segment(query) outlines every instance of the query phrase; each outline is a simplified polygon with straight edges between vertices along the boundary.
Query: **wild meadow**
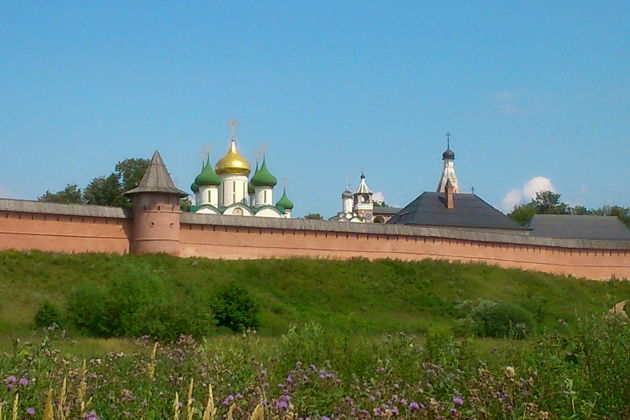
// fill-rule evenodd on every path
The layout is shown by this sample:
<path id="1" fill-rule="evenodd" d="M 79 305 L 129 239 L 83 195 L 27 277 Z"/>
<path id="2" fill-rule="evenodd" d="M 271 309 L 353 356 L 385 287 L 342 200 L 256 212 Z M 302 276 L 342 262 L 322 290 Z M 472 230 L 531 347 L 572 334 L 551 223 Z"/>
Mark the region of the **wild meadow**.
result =
<path id="1" fill-rule="evenodd" d="M 484 266 L 428 261 L 418 263 L 354 260 L 345 262 L 310 260 L 217 261 L 150 256 L 68 255 L 0 252 L 0 420 L 9 419 L 368 419 L 379 418 L 446 419 L 630 419 L 630 327 L 626 318 L 608 313 L 613 304 L 630 297 L 630 283 L 618 280 L 600 282 Z"/>
<path id="2" fill-rule="evenodd" d="M 496 340 L 456 339 L 446 335 L 432 335 L 423 339 L 399 333 L 371 339 L 359 338 L 350 341 L 344 336 L 328 333 L 320 325 L 309 323 L 269 342 L 250 332 L 219 339 L 198 341 L 187 335 L 171 343 L 159 343 L 146 338 L 136 340 L 129 351 L 110 352 L 87 360 L 58 349 L 59 337 L 52 336 L 36 342 L 16 342 L 12 351 L 3 355 L 0 366 L 3 377 L 0 391 L 3 413 L 0 418 L 89 419 L 227 419 L 273 418 L 278 419 L 391 418 L 442 419 L 509 419 L 630 418 L 630 362 L 627 356 L 630 340 L 628 323 L 615 316 L 581 318 L 576 332 L 570 333 L 545 333 L 528 340 Z"/>

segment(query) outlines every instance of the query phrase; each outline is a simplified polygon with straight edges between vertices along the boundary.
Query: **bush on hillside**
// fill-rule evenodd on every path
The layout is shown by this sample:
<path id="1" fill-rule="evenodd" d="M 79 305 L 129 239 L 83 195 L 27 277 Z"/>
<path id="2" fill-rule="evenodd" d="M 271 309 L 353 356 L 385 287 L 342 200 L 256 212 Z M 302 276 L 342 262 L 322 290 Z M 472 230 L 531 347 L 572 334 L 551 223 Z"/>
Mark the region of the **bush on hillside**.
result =
<path id="1" fill-rule="evenodd" d="M 508 337 L 522 339 L 531 332 L 535 324 L 533 315 L 525 309 L 515 304 L 503 303 L 499 303 L 483 299 L 478 299 L 474 301 L 465 301 L 456 307 L 456 312 L 459 317 L 458 323 L 455 328 L 455 332 L 461 335 L 476 335 L 484 337 Z"/>
<path id="2" fill-rule="evenodd" d="M 67 310 L 70 321 L 81 331 L 86 334 L 99 337 L 137 337 L 147 335 L 162 340 L 171 341 L 183 334 L 200 337 L 208 334 L 213 326 L 211 315 L 206 303 L 199 301 L 191 290 L 184 289 L 181 294 L 171 290 L 167 292 L 159 281 L 152 274 L 142 270 L 133 270 L 124 277 L 116 279 L 109 285 L 99 286 L 92 284 L 83 284 L 72 292 L 67 303 Z"/>
<path id="3" fill-rule="evenodd" d="M 259 306 L 246 289 L 233 283 L 231 283 L 222 287 L 214 297 L 212 305 L 212 310 L 213 316 L 218 326 L 226 327 L 235 332 L 241 332 L 250 329 L 255 329 L 260 326 L 259 315 Z"/>
<path id="4" fill-rule="evenodd" d="M 61 314 L 55 305 L 49 302 L 44 302 L 40 307 L 36 313 L 34 317 L 34 323 L 36 327 L 41 328 L 57 328 L 62 325 L 61 318 Z"/>
<path id="5" fill-rule="evenodd" d="M 528 311 L 517 305 L 506 303 L 498 303 L 477 314 L 477 321 L 482 329 L 482 335 L 488 337 L 507 337 L 521 339 L 531 332 L 534 324 L 534 320 L 532 314 Z"/>

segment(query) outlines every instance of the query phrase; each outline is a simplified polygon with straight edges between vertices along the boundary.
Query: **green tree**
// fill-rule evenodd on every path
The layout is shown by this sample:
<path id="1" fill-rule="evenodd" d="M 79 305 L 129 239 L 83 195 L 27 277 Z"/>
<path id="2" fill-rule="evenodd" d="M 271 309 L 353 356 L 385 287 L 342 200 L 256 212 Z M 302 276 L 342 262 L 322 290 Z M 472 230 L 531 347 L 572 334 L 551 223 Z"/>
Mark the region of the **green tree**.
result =
<path id="1" fill-rule="evenodd" d="M 84 203 L 83 195 L 81 189 L 75 184 L 68 184 L 64 189 L 52 194 L 48 189 L 44 194 L 38 197 L 38 201 L 44 202 L 59 203 L 67 204 L 80 203 Z"/>
<path id="2" fill-rule="evenodd" d="M 583 206 L 576 206 L 569 209 L 570 213 L 574 215 L 587 215 L 591 214 L 591 211 L 585 207 Z"/>
<path id="3" fill-rule="evenodd" d="M 123 191 L 120 184 L 117 175 L 113 173 L 107 177 L 100 177 L 94 178 L 86 188 L 84 192 L 85 198 L 88 204 L 118 206 L 127 206 L 128 200 L 122 195 Z"/>
<path id="4" fill-rule="evenodd" d="M 323 220 L 323 217 L 318 213 L 310 213 L 304 216 L 305 219 L 318 220 Z"/>
<path id="5" fill-rule="evenodd" d="M 544 191 L 537 192 L 535 198 L 529 203 L 535 207 L 537 213 L 542 214 L 568 214 L 568 210 L 569 206 L 567 204 L 560 201 L 561 194 L 548 190 Z"/>
<path id="6" fill-rule="evenodd" d="M 515 207 L 512 212 L 507 215 L 521 225 L 525 226 L 529 222 L 533 216 L 537 211 L 536 207 L 530 204 L 523 204 Z"/>
<path id="7" fill-rule="evenodd" d="M 93 204 L 115 206 L 131 208 L 131 203 L 122 193 L 136 187 L 139 183 L 149 164 L 149 160 L 138 158 L 128 158 L 117 163 L 113 172 L 107 177 L 102 176 L 94 178 L 84 191 L 84 197 L 88 204 Z"/>
<path id="8" fill-rule="evenodd" d="M 185 198 L 180 199 L 180 210 L 183 212 L 189 212 L 192 205 L 192 200 L 191 202 L 190 198 L 187 197 Z"/>
<path id="9" fill-rule="evenodd" d="M 139 183 L 147 169 L 149 164 L 149 160 L 140 158 L 129 158 L 117 163 L 115 167 L 114 174 L 117 176 L 123 192 L 135 188 Z"/>

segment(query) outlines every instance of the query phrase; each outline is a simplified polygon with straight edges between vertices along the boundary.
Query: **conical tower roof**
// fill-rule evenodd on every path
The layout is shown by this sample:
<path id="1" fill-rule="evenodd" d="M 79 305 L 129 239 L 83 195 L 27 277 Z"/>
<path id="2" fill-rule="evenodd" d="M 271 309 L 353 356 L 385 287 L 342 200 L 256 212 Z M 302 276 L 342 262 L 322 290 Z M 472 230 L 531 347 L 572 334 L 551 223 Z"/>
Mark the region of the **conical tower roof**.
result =
<path id="1" fill-rule="evenodd" d="M 269 171 L 266 164 L 266 158 L 264 158 L 261 166 L 254 175 L 251 180 L 252 185 L 256 187 L 262 186 L 273 187 L 277 184 L 277 180 Z"/>
<path id="2" fill-rule="evenodd" d="M 130 195 L 139 193 L 152 192 L 175 194 L 181 197 L 187 197 L 189 194 L 177 188 L 174 184 L 158 151 L 155 151 L 148 167 L 145 173 L 137 187 L 125 192 L 124 195 Z"/>

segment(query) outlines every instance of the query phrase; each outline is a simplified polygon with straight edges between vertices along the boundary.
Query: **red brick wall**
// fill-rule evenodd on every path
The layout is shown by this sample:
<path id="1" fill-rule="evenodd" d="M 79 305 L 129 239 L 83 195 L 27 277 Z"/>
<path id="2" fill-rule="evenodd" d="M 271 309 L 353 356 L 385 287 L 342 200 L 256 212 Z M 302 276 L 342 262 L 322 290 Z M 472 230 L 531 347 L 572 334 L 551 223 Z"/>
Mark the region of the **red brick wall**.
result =
<path id="1" fill-rule="evenodd" d="M 182 224 L 180 231 L 180 255 L 184 257 L 198 256 L 212 258 L 235 259 L 305 257 L 342 259 L 354 257 L 377 258 L 395 258 L 405 260 L 420 260 L 428 258 L 467 262 L 480 262 L 518 268 L 597 279 L 608 279 L 613 275 L 619 278 L 630 278 L 630 250 L 609 250 L 573 249 L 532 245 L 523 245 L 414 236 L 332 232 L 270 228 L 239 227 L 218 225 Z M 108 252 L 121 254 L 128 253 L 131 234 L 131 219 L 117 218 L 40 214 L 0 211 L 0 249 L 37 250 L 61 252 Z"/>
<path id="2" fill-rule="evenodd" d="M 73 253 L 86 252 L 103 252 L 123 254 L 129 252 L 130 225 L 128 219 L 121 219 L 85 216 L 77 216 L 8 212 L 0 211 L 0 249 L 35 250 Z"/>
<path id="3" fill-rule="evenodd" d="M 630 250 L 595 250 L 556 248 L 540 246 L 504 244 L 498 243 L 406 236 L 285 230 L 188 224 L 182 224 L 180 252 L 181 257 L 200 256 L 204 257 L 233 259 L 244 258 L 282 258 L 299 256 L 342 259 L 354 257 L 377 258 L 395 258 L 404 260 L 441 259 L 466 262 L 481 262 L 509 268 L 528 269 L 559 274 L 566 274 L 593 279 L 608 279 L 613 275 L 619 278 L 630 278 Z"/>

